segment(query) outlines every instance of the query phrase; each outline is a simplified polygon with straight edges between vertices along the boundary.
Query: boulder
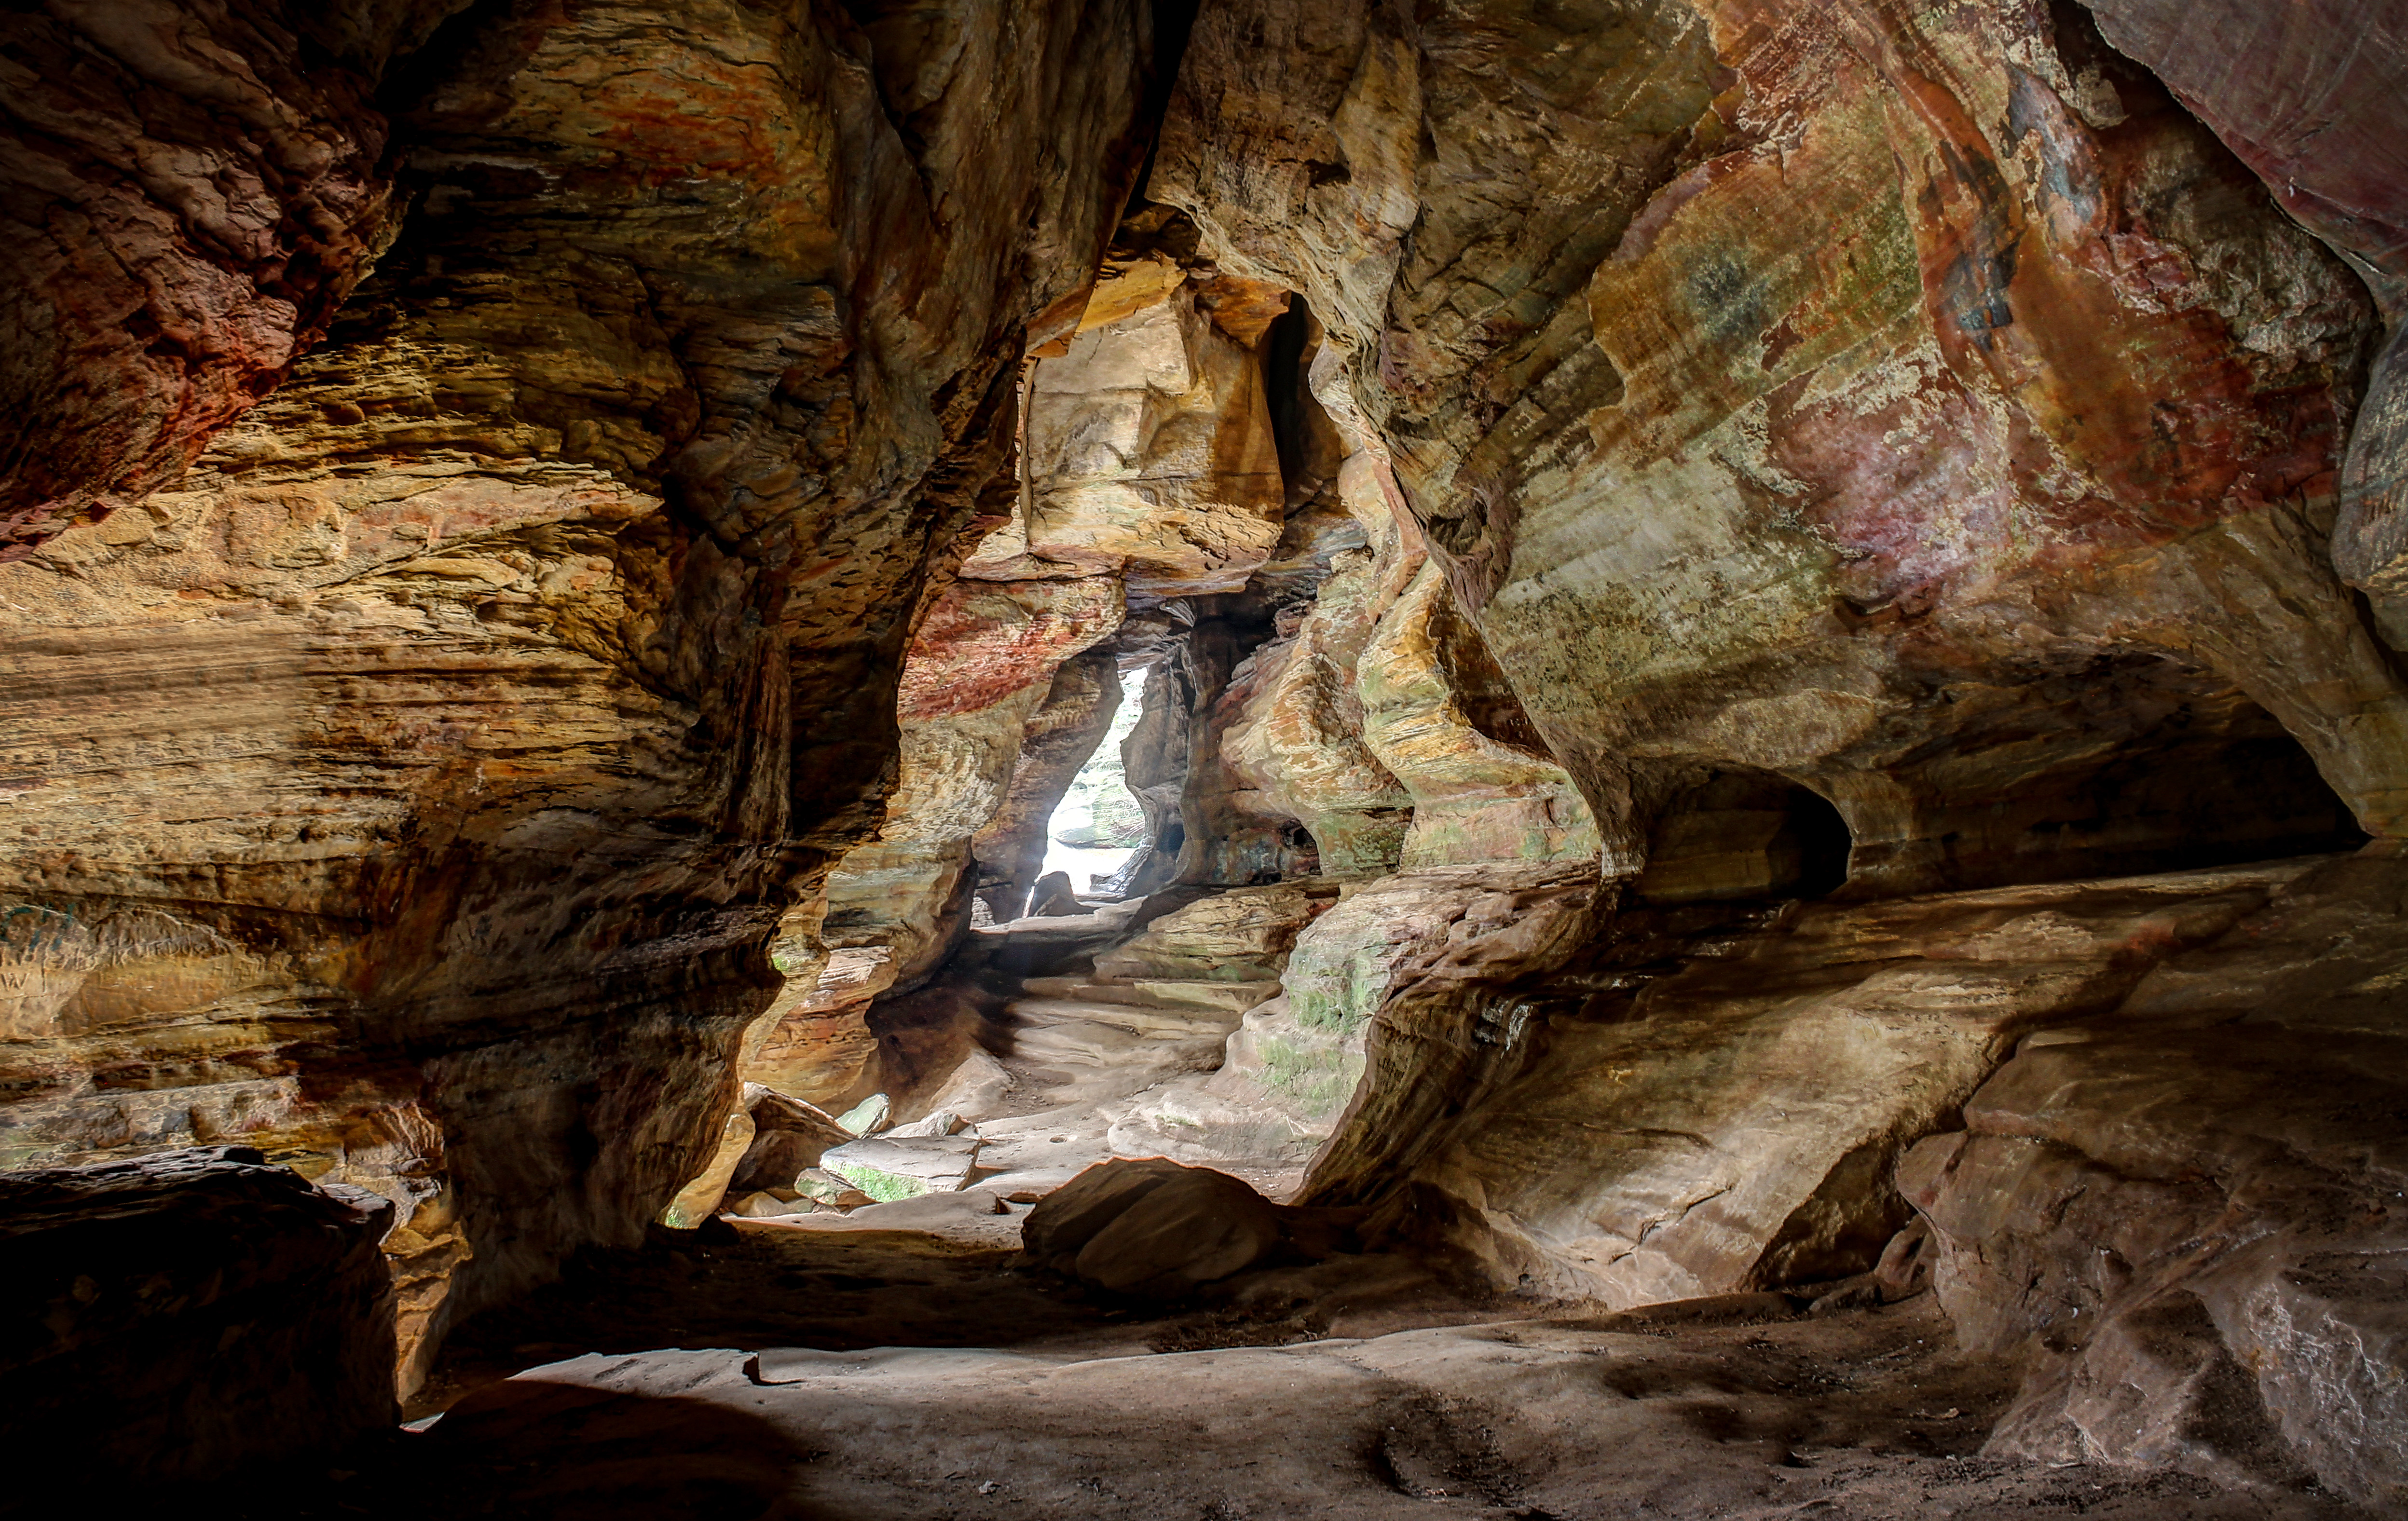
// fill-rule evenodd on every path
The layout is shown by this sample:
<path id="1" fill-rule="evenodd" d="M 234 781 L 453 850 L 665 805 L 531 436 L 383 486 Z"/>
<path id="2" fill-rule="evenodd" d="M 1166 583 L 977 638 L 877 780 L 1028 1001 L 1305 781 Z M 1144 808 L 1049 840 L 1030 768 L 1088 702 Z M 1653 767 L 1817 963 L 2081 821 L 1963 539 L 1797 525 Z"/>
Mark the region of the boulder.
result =
<path id="1" fill-rule="evenodd" d="M 1090 915 L 1094 910 L 1078 900 L 1069 875 L 1063 872 L 1052 872 L 1040 876 L 1033 888 L 1026 917 L 1059 917 Z"/>
<path id="2" fill-rule="evenodd" d="M 843 1178 L 824 1169 L 813 1168 L 802 1172 L 794 1181 L 794 1188 L 803 1198 L 836 1210 L 851 1210 L 877 1202 L 870 1196 L 854 1187 Z"/>
<path id="3" fill-rule="evenodd" d="M 774 1218 L 810 1213 L 816 1207 L 815 1201 L 806 1198 L 781 1199 L 776 1191 L 764 1190 L 751 1192 L 738 1197 L 731 1191 L 731 1202 L 723 1209 L 723 1213 L 745 1218 Z"/>
<path id="4" fill-rule="evenodd" d="M 115 1485 L 205 1481 L 252 1465 L 311 1460 L 393 1421 L 395 1358 L 391 1277 L 378 1249 L 394 1216 L 384 1198 L 338 1184 L 318 1188 L 249 1147 L 179 1149 L 101 1165 L 0 1173 L 0 1280 L 9 1286 L 0 1312 L 0 1400 L 10 1447 L 28 1469 L 41 1465 L 88 1501 Z"/>
<path id="5" fill-rule="evenodd" d="M 891 1101 L 885 1093 L 875 1093 L 838 1117 L 837 1124 L 851 1136 L 865 1136 L 876 1131 L 887 1123 L 892 1108 Z"/>
<path id="6" fill-rule="evenodd" d="M 845 1180 L 879 1201 L 889 1201 L 927 1193 L 955 1191 L 967 1185 L 982 1143 L 975 1135 L 896 1137 L 882 1136 L 860 1139 L 824 1153 L 820 1169 Z"/>
<path id="7" fill-rule="evenodd" d="M 1176 1298 L 1273 1259 L 1288 1243 L 1286 1213 L 1240 1180 L 1211 1169 L 1189 1167 L 1160 1159 L 1114 1159 L 1091 1168 L 1039 1202 L 1023 1226 L 1023 1244 L 1031 1259 L 1100 1288 L 1149 1298 Z"/>
<path id="8" fill-rule="evenodd" d="M 1014 1081 L 1010 1073 L 983 1049 L 973 1045 L 936 1092 L 927 1101 L 933 1108 L 947 1109 L 972 1118 L 992 1115 L 1011 1088 Z"/>

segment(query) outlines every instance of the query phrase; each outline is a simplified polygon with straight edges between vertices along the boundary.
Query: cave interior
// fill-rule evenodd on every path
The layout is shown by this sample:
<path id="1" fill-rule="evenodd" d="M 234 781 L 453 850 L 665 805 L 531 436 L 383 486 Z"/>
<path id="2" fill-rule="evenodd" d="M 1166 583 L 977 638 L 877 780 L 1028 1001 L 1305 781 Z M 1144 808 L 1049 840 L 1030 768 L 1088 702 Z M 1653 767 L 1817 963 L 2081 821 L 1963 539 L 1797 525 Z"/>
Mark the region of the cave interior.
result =
<path id="1" fill-rule="evenodd" d="M 2350 1521 L 2408 1513 L 2408 17 L 2393 0 L 57 0 L 0 18 L 0 216 L 12 230 L 0 395 L 0 1429 L 23 1456 L 0 1515 L 194 1505 L 232 1515 L 1026 1518 L 2037 1516 Z"/>

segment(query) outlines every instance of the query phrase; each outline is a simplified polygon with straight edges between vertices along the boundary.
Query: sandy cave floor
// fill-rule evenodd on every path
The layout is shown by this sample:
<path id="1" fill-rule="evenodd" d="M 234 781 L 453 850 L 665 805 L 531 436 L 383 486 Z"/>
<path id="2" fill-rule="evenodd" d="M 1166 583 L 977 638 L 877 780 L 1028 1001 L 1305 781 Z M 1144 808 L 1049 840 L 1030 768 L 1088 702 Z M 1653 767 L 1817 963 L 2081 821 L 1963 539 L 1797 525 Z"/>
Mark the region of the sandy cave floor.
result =
<path id="1" fill-rule="evenodd" d="M 1975 1456 L 2014 1389 L 2013 1368 L 1959 1351 L 1933 1299 L 1817 1316 L 1773 1294 L 1617 1315 L 1564 1315 L 1564 1306 L 1465 1297 L 1397 1258 L 1353 1258 L 1251 1274 L 1175 1313 L 1111 1301 L 1013 1264 L 1008 1248 L 910 1230 L 810 1231 L 763 1222 L 722 1222 L 706 1231 L 583 1258 L 563 1282 L 455 1333 L 425 1407 L 449 1408 L 437 1422 L 369 1443 L 294 1501 L 253 1495 L 228 1514 L 843 1519 L 847 1521 L 1431 1516 L 1752 1518 L 2092 1517 L 2350 1521 L 2372 1514 L 2315 1493 L 2243 1494 L 2183 1475 L 1993 1460 Z"/>

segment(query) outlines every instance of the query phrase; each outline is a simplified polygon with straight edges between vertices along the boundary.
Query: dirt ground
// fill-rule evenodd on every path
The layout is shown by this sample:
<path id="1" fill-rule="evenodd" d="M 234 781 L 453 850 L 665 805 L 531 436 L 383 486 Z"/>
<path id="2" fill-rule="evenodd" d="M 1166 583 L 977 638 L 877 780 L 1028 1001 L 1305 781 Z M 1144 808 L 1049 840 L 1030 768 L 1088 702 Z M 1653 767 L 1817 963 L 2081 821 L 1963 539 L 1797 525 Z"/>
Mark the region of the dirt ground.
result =
<path id="1" fill-rule="evenodd" d="M 1240 1517 L 1772 1518 L 1867 1521 L 2080 1515 L 2137 1521 L 2356 1521 L 2370 1514 L 2315 1493 L 2235 1493 L 2184 1475 L 1997 1461 L 1977 1455 L 2016 1382 L 2013 1367 L 1960 1352 L 1932 1299 L 1821 1315 L 1771 1293 L 1610 1315 L 1565 1315 L 1561 1306 L 1465 1298 L 1402 1260 L 1357 1257 L 1253 1274 L 1174 1313 L 1115 1301 L 1012 1265 L 1010 1253 L 904 1231 L 797 1231 L 752 1222 L 589 1258 L 536 1301 L 455 1335 L 435 1395 L 442 1418 L 351 1457 L 296 1514 L 997 1521 L 1228 1521 Z"/>

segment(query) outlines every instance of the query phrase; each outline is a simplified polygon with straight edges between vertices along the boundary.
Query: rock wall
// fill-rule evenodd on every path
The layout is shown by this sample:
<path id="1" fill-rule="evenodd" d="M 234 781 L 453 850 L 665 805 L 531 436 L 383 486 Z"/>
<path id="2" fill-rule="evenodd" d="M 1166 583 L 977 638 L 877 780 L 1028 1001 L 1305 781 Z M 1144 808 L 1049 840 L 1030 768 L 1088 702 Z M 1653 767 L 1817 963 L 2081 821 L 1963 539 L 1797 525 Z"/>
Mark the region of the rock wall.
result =
<path id="1" fill-rule="evenodd" d="M 2184 18 L 2150 6 L 1805 7 L 1665 2 L 1550 10 L 1229 3 L 1199 14 L 1148 192 L 1182 209 L 1218 269 L 1299 291 L 1324 330 L 1317 391 L 1347 437 L 1367 551 L 1340 562 L 1307 619 L 1184 685 L 1211 739 L 1188 747 L 1182 865 L 1192 882 L 1307 864 L 1241 842 L 1294 819 L 1326 873 L 1373 876 L 1300 934 L 1279 997 L 1248 1012 L 1222 1069 L 1144 1100 L 1115 1137 L 1291 1160 L 1317 1142 L 1306 1199 L 1373 1208 L 1373 1234 L 1433 1244 L 1494 1286 L 1626 1304 L 1860 1274 L 1920 1210 L 1941 1239 L 1942 1292 L 1971 1344 L 2034 1360 L 1998 1452 L 2156 1464 L 2396 1502 L 2383 1415 L 2401 1371 L 2390 1214 L 2391 956 L 2368 946 L 2344 1016 L 2269 982 L 2383 913 L 2386 845 L 2350 866 L 2301 859 L 2401 831 L 2403 689 L 2391 648 L 2397 433 L 2382 318 L 2397 296 L 2379 89 L 2399 44 L 2365 8 Z M 2172 986 L 2224 1013 L 2300 1031 L 2342 1017 L 2348 1038 L 2237 1036 L 2229 1053 L 2165 1011 Z M 2240 988 L 2211 995 L 2184 968 L 2242 966 Z"/>
<path id="2" fill-rule="evenodd" d="M 389 105 L 380 98 L 465 0 L 296 7 L 267 0 L 68 4 L 11 15 L 0 38 L 9 106 L 0 143 L 0 219 L 14 263 L 0 348 L 0 561 L 15 560 L 70 527 L 97 520 L 177 478 L 219 430 L 271 391 L 310 347 L 394 231 L 398 210 Z M 116 533 L 146 534 L 147 524 L 128 520 Z"/>
<path id="3" fill-rule="evenodd" d="M 238 249 L 201 234 L 127 266 L 155 306 L 196 313 L 150 329 L 114 296 L 55 325 L 21 300 L 11 352 L 56 389 L 18 462 L 53 434 L 89 435 L 66 495 L 32 475 L 20 539 L 122 504 L 1 568 L 6 1045 L 10 1165 L 238 1139 L 306 1172 L 384 1190 L 410 1213 L 396 1260 L 423 1286 L 420 1329 L 523 1289 L 580 1244 L 629 1241 L 706 1157 L 735 1088 L 736 1045 L 778 990 L 767 944 L 839 854 L 878 828 L 897 752 L 895 688 L 924 588 L 1012 446 L 1022 328 L 1088 282 L 1140 163 L 1153 21 L 1145 6 L 1099 4 L 823 8 L 485 6 L 465 13 L 378 98 L 393 136 L 354 106 L 401 34 L 422 37 L 441 7 L 394 7 L 379 34 L 344 6 L 291 28 L 355 61 L 291 81 L 266 54 L 303 46 L 270 21 L 209 8 L 157 25 L 110 7 L 62 10 L 88 34 L 34 104 L 90 87 L 76 132 L 106 140 L 138 206 L 112 223 L 39 135 L 13 151 L 11 217 L 39 217 L 79 260 L 164 201 L 259 234 Z M 392 243 L 328 323 L 388 205 L 408 200 Z M 330 252 L 292 257 L 282 295 L 258 273 L 308 234 Z M 243 188 L 260 155 L 285 160 L 266 198 Z M 280 370 L 286 382 L 230 429 L 208 434 Z M 63 35 L 57 20 L 14 22 L 23 49 Z M 146 81 L 112 95 L 108 67 Z"/>
<path id="4" fill-rule="evenodd" d="M 1898 1166 L 1900 1187 L 1938 1230 L 1937 1291 L 1968 1345 L 2028 1360 L 2023 1397 L 1991 1440 L 1991 1451 L 2021 1456 L 2174 1467 L 2260 1487 L 2291 1487 L 2309 1476 L 2358 1500 L 2397 1507 L 2408 1495 L 2400 1392 L 2408 1374 L 2408 1017 L 2399 860 L 2339 860 L 2293 878 L 2226 934 L 2159 961 L 2109 1018 L 2036 1033 L 1963 1106 L 1961 1126 L 1918 1143 Z"/>
<path id="5" fill-rule="evenodd" d="M 79 1168 L 38 1169 L 0 1174 L 0 1280 L 9 1286 L 0 1384 L 15 1449 L 95 1501 L 131 1503 L 130 1490 L 190 1494 L 192 1485 L 239 1474 L 252 1494 L 394 1422 L 393 1285 L 378 1244 L 394 1226 L 394 1206 L 381 1197 L 340 1185 L 317 1188 L 245 1147 L 177 1150 Z"/>
<path id="6" fill-rule="evenodd" d="M 1715 771 L 1771 773 L 1821 793 L 1846 817 L 1858 886 L 1895 891 L 2133 869 L 2236 835 L 2307 837 L 2328 784 L 2371 832 L 2394 832 L 2401 802 L 2401 682 L 2325 559 L 2344 438 L 2377 318 L 2361 284 L 2147 73 L 2102 47 L 2081 10 L 2033 4 L 1925 14 L 1867 2 L 1801 7 L 1668 1 L 1503 25 L 1476 5 L 1412 19 L 1376 5 L 1215 6 L 1198 19 L 1150 192 L 1186 209 L 1222 267 L 1304 291 L 1432 552 L 1530 719 L 1596 813 L 1612 875 L 1639 871 L 1656 814 Z M 2147 798 L 2111 769 L 2117 760 L 2184 779 Z"/>
<path id="7" fill-rule="evenodd" d="M 972 914 L 1022 911 L 1054 802 L 1141 672 L 1125 766 L 1152 837 L 1121 885 L 1172 895 L 1058 935 L 1016 1006 L 1110 1144 L 1258 1166 L 1498 1287 L 1621 1304 L 1849 1278 L 1906 1229 L 1934 1232 L 1940 1291 L 1967 1339 L 2029 1370 L 1999 1452 L 2143 1462 L 2397 1500 L 2399 1343 L 2395 849 L 2408 817 L 2407 543 L 2398 29 L 2377 7 L 2048 0 L 1938 8 L 1888 0 L 1601 0 L 1551 7 L 1209 0 L 1171 82 L 1136 0 L 804 8 L 407 5 L 298 12 L 230 1 L 168 11 L 64 4 L 6 28 L 11 124 L 0 213 L 31 253 L 0 351 L 0 1161 L 22 1168 L 238 1139 L 305 1175 L 387 1195 L 406 1385 L 450 1318 L 524 1290 L 573 1249 L 706 1213 L 746 1151 L 737 1076 L 831 1103 L 888 1085 L 869 1016 L 941 970 Z M 911 1073 L 966 1046 L 935 988 Z M 1149 1055 L 1144 1094 L 1088 1069 Z"/>
<path id="8" fill-rule="evenodd" d="M 846 853 L 828 875 L 824 900 L 788 917 L 828 955 L 818 975 L 794 975 L 760 1022 L 743 1075 L 807 1101 L 838 1104 L 874 1090 L 879 1077 L 866 1066 L 874 1040 L 863 1021 L 878 996 L 922 982 L 957 945 L 969 919 L 969 896 L 978 880 L 972 839 L 993 822 L 1011 790 L 1028 735 L 1067 662 L 1111 634 L 1120 622 L 1124 591 L 1114 576 L 1024 582 L 958 579 L 929 607 L 906 661 L 897 698 L 900 746 L 897 777 L 876 834 Z"/>
<path id="9" fill-rule="evenodd" d="M 1051 819 L 1078 775 L 1104 741 L 1124 699 L 1116 652 L 1095 651 L 1062 665 L 1043 701 L 1027 722 L 1002 803 L 972 840 L 972 850 L 979 866 L 978 893 L 996 921 L 1013 919 L 1026 907 L 1049 846 Z"/>

